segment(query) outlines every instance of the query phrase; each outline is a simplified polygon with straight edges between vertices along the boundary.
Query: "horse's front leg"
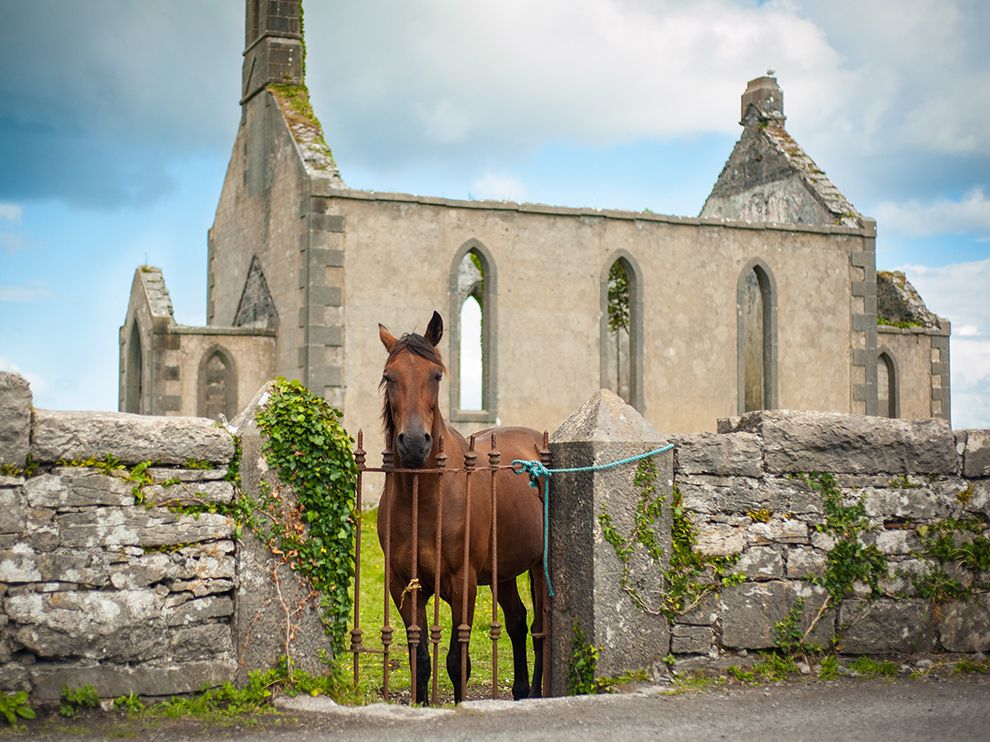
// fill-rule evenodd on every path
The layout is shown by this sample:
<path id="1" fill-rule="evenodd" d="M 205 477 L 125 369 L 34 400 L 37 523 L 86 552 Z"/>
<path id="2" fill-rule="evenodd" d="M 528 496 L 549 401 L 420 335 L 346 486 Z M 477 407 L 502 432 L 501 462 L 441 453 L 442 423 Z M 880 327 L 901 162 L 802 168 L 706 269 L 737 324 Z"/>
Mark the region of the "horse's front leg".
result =
<path id="1" fill-rule="evenodd" d="M 423 589 L 397 576 L 393 576 L 389 585 L 391 596 L 401 615 L 406 629 L 410 666 L 412 703 L 429 704 L 428 690 L 431 671 L 429 654 L 426 604 L 429 597 Z"/>
<path id="2" fill-rule="evenodd" d="M 447 670 L 453 687 L 455 704 L 461 702 L 466 692 L 467 682 L 470 677 L 471 664 L 468 652 L 471 628 L 473 624 L 477 586 L 475 574 L 471 573 L 468 580 L 468 588 L 465 593 L 463 575 L 455 575 L 453 579 L 454 588 L 451 592 L 452 629 L 449 649 L 446 661 Z"/>

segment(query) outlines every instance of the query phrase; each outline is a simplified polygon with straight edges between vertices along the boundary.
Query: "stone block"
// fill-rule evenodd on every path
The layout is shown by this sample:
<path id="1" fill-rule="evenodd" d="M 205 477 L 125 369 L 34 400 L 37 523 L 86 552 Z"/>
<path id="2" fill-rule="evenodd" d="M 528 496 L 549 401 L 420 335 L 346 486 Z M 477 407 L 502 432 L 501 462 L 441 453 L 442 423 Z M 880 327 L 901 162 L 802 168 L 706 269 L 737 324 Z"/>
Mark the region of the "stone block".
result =
<path id="1" fill-rule="evenodd" d="M 890 488 L 878 489 L 868 488 L 863 493 L 866 512 L 869 517 L 880 520 L 902 520 L 925 521 L 950 515 L 950 508 L 948 503 L 934 496 L 928 488 L 916 488 L 908 489 Z"/>
<path id="2" fill-rule="evenodd" d="M 76 467 L 58 467 L 52 473 L 30 478 L 25 485 L 25 495 L 30 506 L 38 508 L 53 508 L 57 509 L 98 506 L 126 506 L 134 504 L 133 488 L 134 484 L 118 476 L 107 476 L 93 469 Z"/>
<path id="3" fill-rule="evenodd" d="M 224 623 L 207 623 L 175 628 L 170 631 L 169 640 L 171 649 L 170 657 L 173 661 L 182 662 L 209 659 L 218 655 L 229 656 L 233 654 L 232 630 L 230 624 Z"/>
<path id="4" fill-rule="evenodd" d="M 76 460 L 102 458 L 108 454 L 128 465 L 149 461 L 160 464 L 180 465 L 190 460 L 227 464 L 234 452 L 231 434 L 206 418 L 149 416 L 125 413 L 97 412 L 71 412 L 36 410 L 30 453 L 37 462 L 53 463 L 62 458 Z"/>
<path id="5" fill-rule="evenodd" d="M 885 555 L 907 555 L 919 547 L 919 540 L 915 531 L 908 529 L 898 529 L 896 530 L 884 530 L 876 534 L 875 545 L 879 551 Z"/>
<path id="6" fill-rule="evenodd" d="M 0 690 L 5 692 L 25 690 L 30 691 L 32 687 L 29 675 L 25 666 L 18 663 L 8 662 L 0 666 Z"/>
<path id="7" fill-rule="evenodd" d="M 944 649 L 951 652 L 990 652 L 990 593 L 975 593 L 962 600 L 952 601 L 941 607 L 937 623 L 939 641 Z"/>
<path id="8" fill-rule="evenodd" d="M 714 474 L 726 476 L 760 477 L 763 472 L 763 463 L 762 439 L 753 433 L 734 433 L 730 434 L 700 433 L 701 434 L 673 436 L 671 440 L 676 444 L 675 455 L 675 471 L 679 474 Z"/>
<path id="9" fill-rule="evenodd" d="M 904 420 L 821 412 L 775 410 L 749 413 L 741 417 L 735 429 L 759 434 L 763 436 L 765 465 L 767 472 L 784 473 L 820 471 L 840 473 L 891 473 L 953 474 L 956 470 L 955 439 L 947 421 L 938 419 Z"/>
<path id="10" fill-rule="evenodd" d="M 714 630 L 710 627 L 689 625 L 673 624 L 671 638 L 671 652 L 675 654 L 707 654 L 713 645 L 714 639 Z"/>
<path id="11" fill-rule="evenodd" d="M 0 488 L 0 533 L 7 534 L 19 534 L 24 531 L 27 514 L 26 502 L 22 487 Z"/>
<path id="12" fill-rule="evenodd" d="M 779 549 L 758 546 L 749 548 L 742 552 L 739 560 L 732 571 L 744 574 L 750 579 L 757 581 L 783 578 L 784 574 L 783 559 Z"/>
<path id="13" fill-rule="evenodd" d="M 234 489 L 232 483 L 224 481 L 201 481 L 199 482 L 181 482 L 169 485 L 149 485 L 142 489 L 145 504 L 155 506 L 167 504 L 183 505 L 217 503 L 230 503 L 234 498 Z"/>
<path id="14" fill-rule="evenodd" d="M 52 658 L 82 657 L 101 660 L 134 661 L 161 657 L 168 646 L 162 619 L 163 597 L 154 590 L 130 590 L 117 592 L 77 591 L 46 593 L 24 593 L 8 597 L 4 602 L 5 611 L 14 625 L 13 636 L 15 641 L 39 657 Z"/>
<path id="15" fill-rule="evenodd" d="M 730 648 L 761 649 L 774 647 L 776 638 L 774 631 L 775 625 L 786 618 L 798 599 L 804 600 L 801 627 L 806 630 L 823 604 L 827 594 L 820 588 L 811 586 L 802 582 L 773 581 L 755 583 L 749 582 L 723 589 L 720 597 L 722 617 L 722 644 Z M 834 611 L 828 610 L 819 621 L 809 637 L 809 641 L 825 645 L 834 634 Z"/>
<path id="16" fill-rule="evenodd" d="M 226 618 L 234 614 L 234 605 L 230 597 L 225 595 L 212 595 L 205 597 L 188 600 L 174 607 L 169 604 L 174 598 L 170 597 L 165 603 L 164 616 L 169 626 L 185 626 L 220 618 Z"/>
<path id="17" fill-rule="evenodd" d="M 37 552 L 28 544 L 22 542 L 14 545 L 12 549 L 0 551 L 0 581 L 10 583 L 49 582 L 64 582 L 91 587 L 101 587 L 106 584 L 109 577 L 108 555 L 101 550 L 57 550 L 53 552 Z"/>
<path id="18" fill-rule="evenodd" d="M 881 654 L 886 653 L 905 654 L 931 651 L 934 646 L 934 634 L 930 603 L 924 600 L 916 599 L 889 600 L 880 598 L 872 601 L 854 598 L 843 601 L 840 612 L 840 625 L 844 627 L 841 636 L 841 651 L 852 654 Z"/>
<path id="19" fill-rule="evenodd" d="M 733 555 L 742 552 L 746 544 L 746 533 L 745 528 L 724 524 L 698 524 L 696 531 L 696 540 L 695 549 L 700 553 L 708 555 L 723 556 Z"/>
<path id="20" fill-rule="evenodd" d="M 990 430 L 965 430 L 966 438 L 965 448 L 963 454 L 963 475 L 970 478 L 983 477 L 990 477 Z"/>
<path id="21" fill-rule="evenodd" d="M 676 617 L 676 621 L 680 624 L 696 625 L 703 626 L 714 626 L 720 615 L 719 611 L 720 609 L 717 593 L 711 592 L 700 598 L 695 605 Z"/>
<path id="22" fill-rule="evenodd" d="M 222 515 L 206 513 L 194 516 L 173 513 L 162 510 L 147 510 L 142 507 L 124 508 L 103 508 L 67 513 L 56 517 L 62 545 L 68 547 L 123 546 L 131 545 L 145 547 L 183 544 L 231 538 L 234 526 L 232 519 Z"/>
<path id="23" fill-rule="evenodd" d="M 192 468 L 158 467 L 148 467 L 145 473 L 155 482 L 161 482 L 178 480 L 185 483 L 207 481 L 222 480 L 227 476 L 228 470 L 226 466 L 223 467 L 204 469 Z"/>
<path id="24" fill-rule="evenodd" d="M 773 517 L 767 522 L 755 522 L 750 524 L 746 530 L 747 543 L 758 544 L 778 543 L 783 544 L 809 544 L 809 530 L 807 524 L 802 521 L 794 519 Z"/>
<path id="25" fill-rule="evenodd" d="M 550 530 L 550 572 L 557 594 L 552 615 L 551 635 L 553 663 L 551 695 L 563 695 L 575 623 L 581 626 L 589 641 L 600 648 L 598 671 L 606 676 L 652 666 L 669 652 L 670 634 L 665 618 L 655 614 L 660 598 L 653 592 L 660 583 L 664 565 L 649 558 L 642 545 L 636 545 L 629 559 L 630 581 L 647 605 L 644 611 L 622 588 L 624 564 L 604 537 L 598 518 L 607 512 L 617 533 L 630 540 L 633 531 L 636 504 L 645 492 L 635 483 L 637 463 L 590 473 L 558 474 L 551 479 L 550 521 L 558 525 Z M 554 433 L 551 444 L 555 467 L 563 468 L 608 463 L 660 447 L 664 441 L 639 413 L 609 390 L 600 390 Z M 648 496 L 670 503 L 673 481 L 673 455 L 669 452 L 652 457 L 657 475 Z M 652 531 L 663 555 L 671 553 L 670 508 L 665 506 Z"/>
<path id="26" fill-rule="evenodd" d="M 233 679 L 237 670 L 237 663 L 233 656 L 218 656 L 206 661 L 175 663 L 165 662 L 140 664 L 129 666 L 105 664 L 73 664 L 40 662 L 29 667 L 30 679 L 34 686 L 33 697 L 42 701 L 58 701 L 63 686 L 78 687 L 91 684 L 101 698 L 111 698 L 133 692 L 142 696 L 157 697 L 198 692 L 204 687 L 213 687 Z"/>
<path id="27" fill-rule="evenodd" d="M 30 448 L 32 408 L 32 395 L 28 381 L 18 374 L 0 371 L 0 465 L 9 465 L 19 468 L 23 467 Z"/>
<path id="28" fill-rule="evenodd" d="M 786 550 L 787 560 L 786 577 L 793 579 L 803 579 L 820 576 L 824 573 L 826 566 L 826 555 L 813 547 L 797 546 Z"/>

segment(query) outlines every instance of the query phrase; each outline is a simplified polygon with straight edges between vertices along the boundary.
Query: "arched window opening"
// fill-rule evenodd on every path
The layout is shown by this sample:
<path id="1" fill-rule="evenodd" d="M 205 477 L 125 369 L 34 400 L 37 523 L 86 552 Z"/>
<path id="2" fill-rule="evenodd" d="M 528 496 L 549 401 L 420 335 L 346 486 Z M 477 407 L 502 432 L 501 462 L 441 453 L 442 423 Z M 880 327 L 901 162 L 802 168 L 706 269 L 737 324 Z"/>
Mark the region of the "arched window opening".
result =
<path id="1" fill-rule="evenodd" d="M 214 348 L 206 354 L 200 365 L 199 382 L 199 416 L 217 420 L 221 414 L 230 419 L 236 414 L 236 388 L 232 358 L 222 349 Z"/>
<path id="2" fill-rule="evenodd" d="M 475 294 L 471 294 L 464 301 L 461 308 L 460 323 L 460 404 L 461 410 L 474 411 L 483 410 L 483 362 L 484 348 L 482 342 L 482 312 L 481 303 Z"/>
<path id="3" fill-rule="evenodd" d="M 776 301 L 773 281 L 768 269 L 758 261 L 745 268 L 739 280 L 737 296 L 738 326 L 739 413 L 776 407 Z"/>
<path id="4" fill-rule="evenodd" d="M 885 417 L 894 418 L 898 417 L 896 375 L 896 371 L 892 357 L 886 352 L 881 352 L 878 358 L 877 367 L 877 415 Z"/>
<path id="5" fill-rule="evenodd" d="M 125 399 L 124 412 L 141 413 L 144 381 L 143 380 L 143 352 L 141 342 L 141 336 L 136 319 L 132 324 L 126 355 L 125 376 Z"/>
<path id="6" fill-rule="evenodd" d="M 624 251 L 619 251 L 609 259 L 601 275 L 600 386 L 610 389 L 640 412 L 644 412 L 642 384 L 643 360 L 642 340 L 643 334 L 642 287 L 641 272 L 633 257 Z"/>
<path id="7" fill-rule="evenodd" d="M 494 265 L 486 249 L 477 240 L 471 240 L 463 246 L 455 257 L 451 273 L 451 307 L 452 329 L 450 336 L 451 407 L 453 419 L 468 421 L 495 421 L 494 371 L 495 367 L 493 333 L 495 310 L 495 280 Z"/>
<path id="8" fill-rule="evenodd" d="M 619 259 L 612 264 L 609 271 L 607 287 L 607 317 L 606 352 L 608 368 L 606 376 L 609 388 L 629 404 L 632 399 L 631 353 L 630 340 L 630 296 L 629 277 L 625 261 Z"/>

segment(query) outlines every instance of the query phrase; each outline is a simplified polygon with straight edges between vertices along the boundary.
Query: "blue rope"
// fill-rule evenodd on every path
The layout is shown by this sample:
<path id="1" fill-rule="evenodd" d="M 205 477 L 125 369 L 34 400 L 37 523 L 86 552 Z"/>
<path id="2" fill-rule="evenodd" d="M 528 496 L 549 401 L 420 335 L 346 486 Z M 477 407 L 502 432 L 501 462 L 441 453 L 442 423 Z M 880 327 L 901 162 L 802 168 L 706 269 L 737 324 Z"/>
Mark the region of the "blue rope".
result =
<path id="1" fill-rule="evenodd" d="M 628 457 L 609 463 L 581 467 L 559 468 L 547 468 L 539 460 L 513 460 L 512 465 L 515 473 L 528 473 L 530 480 L 530 487 L 538 490 L 538 481 L 541 476 L 544 482 L 543 503 L 544 507 L 543 522 L 544 528 L 543 541 L 544 545 L 543 554 L 544 568 L 549 597 L 553 599 L 554 593 L 549 573 L 548 558 L 549 502 L 549 480 L 553 473 L 571 473 L 603 471 L 648 458 L 675 448 L 673 443 L 664 446 L 638 455 Z"/>

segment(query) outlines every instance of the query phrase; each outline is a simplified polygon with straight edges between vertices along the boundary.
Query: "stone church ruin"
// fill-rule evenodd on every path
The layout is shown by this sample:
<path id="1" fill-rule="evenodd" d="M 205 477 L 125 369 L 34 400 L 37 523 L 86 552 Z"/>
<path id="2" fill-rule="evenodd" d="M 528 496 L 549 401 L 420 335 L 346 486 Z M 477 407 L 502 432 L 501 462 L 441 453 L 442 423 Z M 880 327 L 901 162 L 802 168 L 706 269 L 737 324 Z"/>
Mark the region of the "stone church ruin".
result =
<path id="1" fill-rule="evenodd" d="M 446 416 L 465 431 L 498 422 L 553 429 L 598 388 L 612 388 L 660 430 L 687 434 L 714 429 L 716 418 L 762 409 L 792 409 L 911 418 L 950 418 L 948 321 L 930 313 L 903 275 L 876 272 L 875 222 L 858 211 L 791 137 L 785 126 L 782 89 L 772 75 L 752 79 L 741 99 L 742 135 L 697 217 L 353 190 L 345 184 L 310 105 L 303 73 L 303 42 L 300 3 L 248 0 L 240 123 L 208 242 L 208 324 L 194 328 L 176 324 L 163 274 L 151 266 L 137 268 L 120 337 L 120 410 L 158 415 L 233 416 L 272 375 L 298 379 L 343 411 L 348 429 L 373 429 L 379 403 L 375 388 L 381 361 L 376 326 L 403 327 L 439 308 L 449 328 L 442 352 L 450 371 Z M 475 389 L 466 396 L 462 341 L 475 344 Z M 471 337 L 460 319 L 466 306 L 476 314 Z M 552 268 L 553 289 L 544 279 Z"/>

